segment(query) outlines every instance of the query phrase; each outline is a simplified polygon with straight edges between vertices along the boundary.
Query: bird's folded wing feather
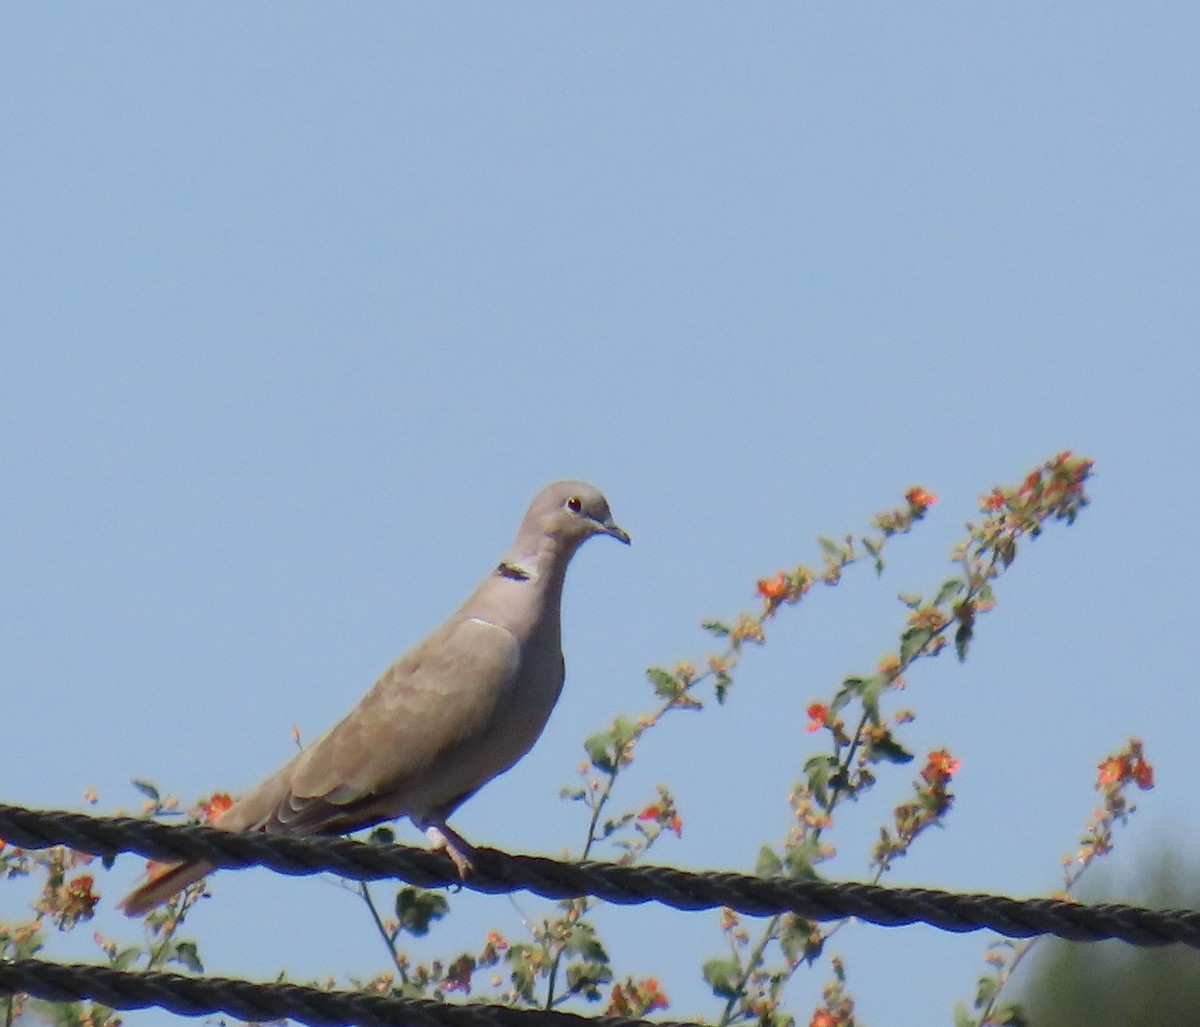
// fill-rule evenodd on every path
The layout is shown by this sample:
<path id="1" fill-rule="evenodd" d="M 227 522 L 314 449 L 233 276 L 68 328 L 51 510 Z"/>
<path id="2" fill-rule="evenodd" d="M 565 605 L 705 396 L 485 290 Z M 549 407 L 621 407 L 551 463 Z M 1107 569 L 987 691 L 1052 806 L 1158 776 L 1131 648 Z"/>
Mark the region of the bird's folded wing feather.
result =
<path id="1" fill-rule="evenodd" d="M 471 757 L 510 699 L 521 670 L 521 648 L 509 630 L 461 614 L 421 642 L 385 672 L 354 710 L 322 737 L 229 810 L 218 825 L 224 828 L 311 833 L 342 832 L 408 813 L 422 814 L 477 788 L 499 769 L 471 765 Z"/>

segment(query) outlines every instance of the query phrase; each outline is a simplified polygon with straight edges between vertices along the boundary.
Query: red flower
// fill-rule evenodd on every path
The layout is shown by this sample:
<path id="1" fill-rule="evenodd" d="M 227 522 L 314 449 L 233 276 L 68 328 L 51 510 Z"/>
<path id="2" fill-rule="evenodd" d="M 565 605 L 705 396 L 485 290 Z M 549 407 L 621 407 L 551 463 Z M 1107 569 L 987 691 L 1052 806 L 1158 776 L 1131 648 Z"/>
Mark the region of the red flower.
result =
<path id="1" fill-rule="evenodd" d="M 938 497 L 919 486 L 915 486 L 906 492 L 906 498 L 912 508 L 924 511 L 936 503 Z"/>
<path id="2" fill-rule="evenodd" d="M 788 599 L 791 592 L 791 585 L 784 573 L 780 573 L 773 578 L 757 580 L 757 594 L 766 600 L 768 604 L 773 606 Z"/>
<path id="3" fill-rule="evenodd" d="M 636 818 L 639 821 L 653 821 L 670 830 L 680 838 L 682 833 L 682 821 L 673 808 L 662 804 L 652 804 L 639 813 Z"/>
<path id="4" fill-rule="evenodd" d="M 1127 760 L 1118 756 L 1110 756 L 1101 763 L 1098 768 L 1100 772 L 1098 778 L 1097 787 L 1115 784 L 1125 779 L 1128 773 L 1128 767 Z"/>
<path id="5" fill-rule="evenodd" d="M 944 784 L 950 780 L 959 769 L 961 765 L 961 760 L 953 758 L 949 751 L 945 749 L 940 749 L 929 754 L 928 761 L 921 774 L 922 778 L 932 785 Z"/>
<path id="6" fill-rule="evenodd" d="M 1141 790 L 1149 790 L 1153 788 L 1154 784 L 1154 774 L 1152 766 L 1139 754 L 1134 763 L 1132 769 L 1132 777 Z"/>
<path id="7" fill-rule="evenodd" d="M 830 710 L 827 704 L 820 703 L 814 703 L 807 706 L 806 713 L 809 718 L 809 722 L 806 728 L 807 732 L 812 733 L 817 731 L 824 727 L 828 722 L 830 715 Z"/>
<path id="8" fill-rule="evenodd" d="M 669 1000 L 665 993 L 661 990 L 656 978 L 648 978 L 640 982 L 639 989 L 644 1007 L 643 1012 L 649 1012 L 659 1009 L 666 1009 L 669 1005 Z"/>
<path id="9" fill-rule="evenodd" d="M 232 799 L 227 793 L 216 793 L 202 806 L 202 813 L 205 820 L 210 823 L 214 821 L 234 804 Z"/>

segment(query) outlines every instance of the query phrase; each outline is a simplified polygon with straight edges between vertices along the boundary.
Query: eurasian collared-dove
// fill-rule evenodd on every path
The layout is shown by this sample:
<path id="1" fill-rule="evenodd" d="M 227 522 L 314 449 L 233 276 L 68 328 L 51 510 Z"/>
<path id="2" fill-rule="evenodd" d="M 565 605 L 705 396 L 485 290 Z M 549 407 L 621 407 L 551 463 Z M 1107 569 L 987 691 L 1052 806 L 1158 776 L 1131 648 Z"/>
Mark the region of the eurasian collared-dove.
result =
<path id="1" fill-rule="evenodd" d="M 605 498 L 595 487 L 581 481 L 560 481 L 547 486 L 534 498 L 508 554 L 454 615 L 390 667 L 342 721 L 213 821 L 219 829 L 315 834 L 341 834 L 407 815 L 438 847 L 445 847 L 462 875 L 469 871 L 469 846 L 445 824 L 446 818 L 483 785 L 515 764 L 539 738 L 562 688 L 565 667 L 561 650 L 560 601 L 567 564 L 580 545 L 592 535 L 606 534 L 628 544 L 630 536 L 614 522 Z M 214 869 L 209 863 L 189 862 L 161 867 L 119 905 L 130 916 L 140 916 Z"/>

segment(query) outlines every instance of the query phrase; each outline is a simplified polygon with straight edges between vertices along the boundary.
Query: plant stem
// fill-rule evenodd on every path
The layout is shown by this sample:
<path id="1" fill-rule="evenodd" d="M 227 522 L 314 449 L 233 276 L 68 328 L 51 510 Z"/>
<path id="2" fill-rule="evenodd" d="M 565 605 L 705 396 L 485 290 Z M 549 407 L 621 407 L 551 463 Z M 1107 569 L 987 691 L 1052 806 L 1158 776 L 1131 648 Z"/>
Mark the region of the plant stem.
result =
<path id="1" fill-rule="evenodd" d="M 388 949 L 393 964 L 403 980 L 407 979 L 394 938 L 388 931 L 381 917 L 370 893 L 367 882 L 360 882 L 358 892 L 368 909 L 375 927 Z"/>
<path id="2" fill-rule="evenodd" d="M 782 918 L 782 914 L 777 914 L 768 921 L 761 937 L 750 954 L 746 967 L 733 992 L 728 998 L 716 1027 L 725 1027 L 732 1022 L 734 1008 L 739 999 L 744 999 L 746 986 L 758 966 L 762 963 L 767 947 L 775 937 Z"/>

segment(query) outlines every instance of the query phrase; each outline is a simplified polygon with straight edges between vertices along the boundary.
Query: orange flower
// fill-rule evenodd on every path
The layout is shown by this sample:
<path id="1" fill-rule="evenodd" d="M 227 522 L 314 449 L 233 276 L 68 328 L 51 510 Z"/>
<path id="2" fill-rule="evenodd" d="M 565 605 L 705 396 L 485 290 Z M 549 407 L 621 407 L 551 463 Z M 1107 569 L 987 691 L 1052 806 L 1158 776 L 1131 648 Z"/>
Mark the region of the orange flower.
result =
<path id="1" fill-rule="evenodd" d="M 210 823 L 214 821 L 234 804 L 232 799 L 227 793 L 216 793 L 202 806 L 202 813 L 206 821 Z"/>
<path id="2" fill-rule="evenodd" d="M 1117 756 L 1110 756 L 1101 763 L 1098 768 L 1100 772 L 1097 784 L 1098 788 L 1117 783 L 1123 780 L 1128 773 L 1126 760 Z"/>
<path id="3" fill-rule="evenodd" d="M 906 499 L 913 508 L 921 510 L 926 510 L 937 502 L 937 496 L 929 492 L 922 487 L 915 486 L 906 492 Z"/>
<path id="4" fill-rule="evenodd" d="M 790 591 L 790 585 L 787 578 L 782 572 L 775 577 L 771 579 L 760 579 L 757 583 L 757 594 L 770 602 L 776 603 L 785 599 Z"/>
<path id="5" fill-rule="evenodd" d="M 70 929 L 76 922 L 92 919 L 99 896 L 93 892 L 94 878 L 90 875 L 79 875 L 62 887 L 58 893 L 59 903 L 54 916 L 61 930 Z"/>
<path id="6" fill-rule="evenodd" d="M 961 760 L 953 758 L 949 751 L 945 749 L 940 749 L 929 754 L 927 765 L 922 772 L 922 778 L 932 785 L 948 782 L 960 768 Z"/>
<path id="7" fill-rule="evenodd" d="M 659 803 L 648 806 L 636 816 L 636 820 L 641 821 L 653 821 L 658 823 L 663 827 L 672 831 L 677 837 L 681 837 L 682 831 L 682 820 L 672 807 Z"/>
<path id="8" fill-rule="evenodd" d="M 659 1009 L 666 1009 L 669 1005 L 669 999 L 661 989 L 655 978 L 648 978 L 640 982 L 639 992 L 643 1003 L 643 1012 L 649 1012 Z"/>
<path id="9" fill-rule="evenodd" d="M 1154 784 L 1154 774 L 1152 766 L 1139 753 L 1132 767 L 1132 777 L 1141 790 L 1149 790 L 1153 788 Z"/>
<path id="10" fill-rule="evenodd" d="M 824 727 L 828 722 L 830 715 L 830 710 L 827 704 L 820 703 L 812 703 L 806 708 L 806 713 L 809 718 L 809 722 L 806 728 L 807 733 L 812 733 L 817 731 Z"/>
<path id="11" fill-rule="evenodd" d="M 997 511 L 1004 507 L 1006 500 L 1000 489 L 996 488 L 987 496 L 981 502 L 981 508 L 990 511 Z"/>
<path id="12" fill-rule="evenodd" d="M 810 1023 L 809 1027 L 837 1027 L 837 1021 L 833 1013 L 826 1009 L 819 1009 L 815 1011 Z"/>

